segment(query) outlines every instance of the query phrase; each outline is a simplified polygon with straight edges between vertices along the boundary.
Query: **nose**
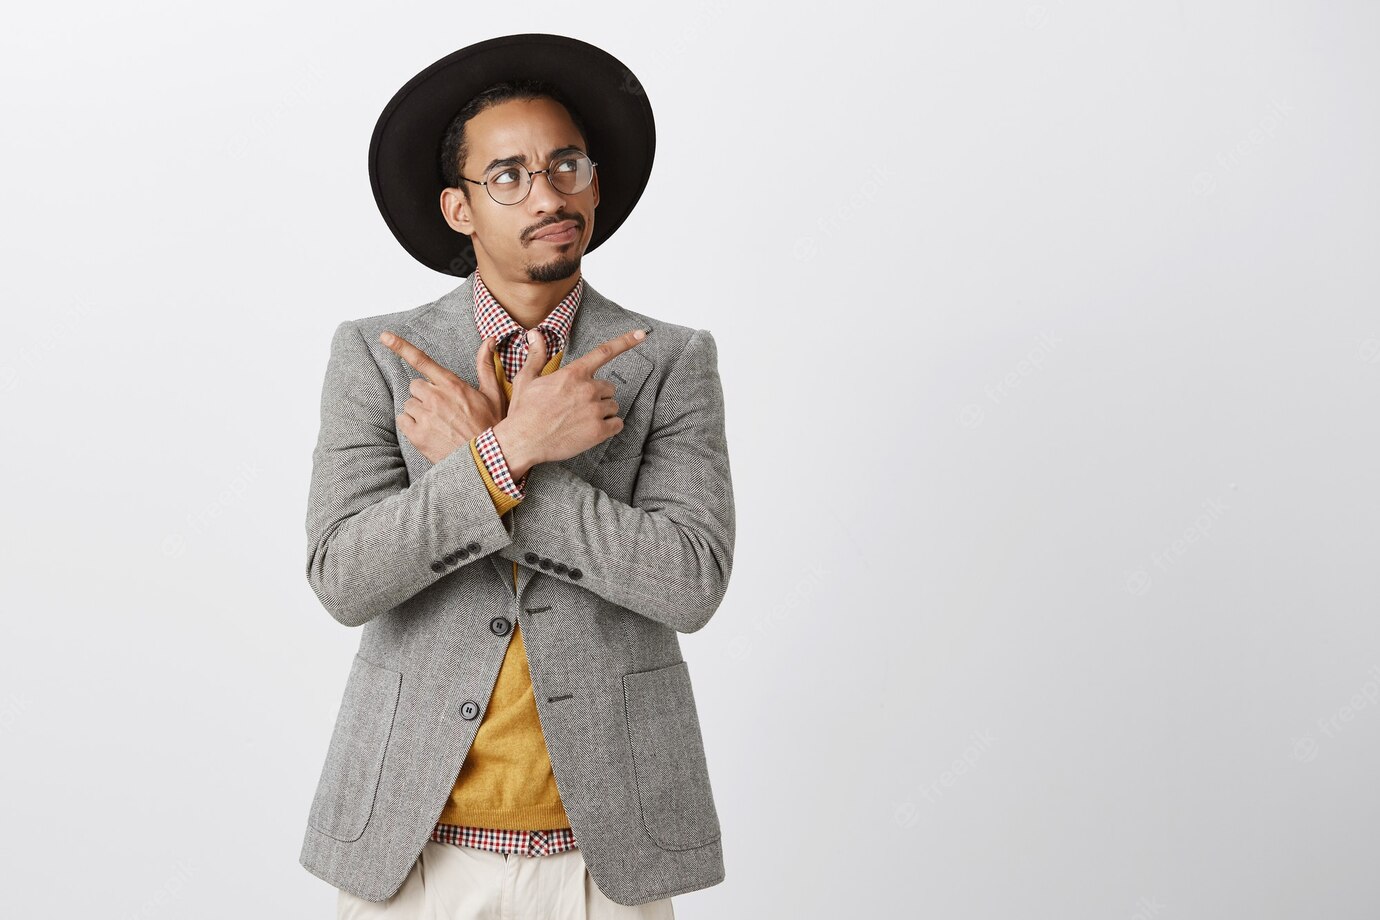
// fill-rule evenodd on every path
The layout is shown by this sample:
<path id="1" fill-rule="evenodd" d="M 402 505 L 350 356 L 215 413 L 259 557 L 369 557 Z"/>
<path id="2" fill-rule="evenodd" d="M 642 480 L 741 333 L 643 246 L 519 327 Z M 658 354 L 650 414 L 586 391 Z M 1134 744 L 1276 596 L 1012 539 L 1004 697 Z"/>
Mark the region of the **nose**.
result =
<path id="1" fill-rule="evenodd" d="M 550 181 L 548 172 L 544 171 L 531 177 L 531 186 L 528 193 L 528 202 L 537 209 L 543 211 L 553 210 L 563 205 L 565 198 L 554 186 Z"/>

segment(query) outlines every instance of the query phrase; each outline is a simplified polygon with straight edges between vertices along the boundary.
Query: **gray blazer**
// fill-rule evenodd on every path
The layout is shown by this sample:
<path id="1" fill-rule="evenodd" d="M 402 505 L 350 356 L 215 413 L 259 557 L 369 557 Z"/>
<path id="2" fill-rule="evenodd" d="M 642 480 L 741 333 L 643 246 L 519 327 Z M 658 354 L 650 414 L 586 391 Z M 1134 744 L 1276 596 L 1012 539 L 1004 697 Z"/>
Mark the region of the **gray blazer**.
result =
<path id="1" fill-rule="evenodd" d="M 376 339 L 381 330 L 395 331 L 474 386 L 479 337 L 473 318 L 472 275 L 444 297 L 409 311 L 342 322 L 335 330 L 324 383 L 307 512 L 307 580 L 325 608 L 342 625 L 363 626 L 310 811 L 299 862 L 315 875 L 366 900 L 384 901 L 401 886 L 437 822 L 486 710 L 515 622 L 523 631 L 539 717 L 561 798 L 588 870 L 603 894 L 628 906 L 715 885 L 724 879 L 720 834 L 690 675 L 677 636 L 703 628 L 720 605 L 729 582 L 735 535 L 735 518 L 716 345 L 711 334 L 623 309 L 586 283 L 562 364 L 635 327 L 649 330 L 647 338 L 601 367 L 594 376 L 613 382 L 624 427 L 617 435 L 566 461 L 533 466 L 522 503 L 500 518 L 468 449 L 459 449 L 433 465 L 395 427 L 416 372 Z M 515 592 L 511 562 L 520 564 Z"/>

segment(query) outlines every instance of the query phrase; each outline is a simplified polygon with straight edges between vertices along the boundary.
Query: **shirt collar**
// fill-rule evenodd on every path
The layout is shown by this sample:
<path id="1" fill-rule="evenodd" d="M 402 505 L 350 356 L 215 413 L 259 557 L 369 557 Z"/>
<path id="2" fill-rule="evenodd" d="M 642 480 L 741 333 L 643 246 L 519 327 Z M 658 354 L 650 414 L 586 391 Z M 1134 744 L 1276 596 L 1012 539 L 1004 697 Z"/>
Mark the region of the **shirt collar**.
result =
<path id="1" fill-rule="evenodd" d="M 476 327 L 481 339 L 494 335 L 496 352 L 504 356 L 505 362 L 515 373 L 526 359 L 528 345 L 524 328 L 503 308 L 485 285 L 476 269 L 474 276 L 474 315 Z M 574 287 L 537 326 L 546 334 L 548 359 L 566 347 L 584 287 L 583 274 Z"/>

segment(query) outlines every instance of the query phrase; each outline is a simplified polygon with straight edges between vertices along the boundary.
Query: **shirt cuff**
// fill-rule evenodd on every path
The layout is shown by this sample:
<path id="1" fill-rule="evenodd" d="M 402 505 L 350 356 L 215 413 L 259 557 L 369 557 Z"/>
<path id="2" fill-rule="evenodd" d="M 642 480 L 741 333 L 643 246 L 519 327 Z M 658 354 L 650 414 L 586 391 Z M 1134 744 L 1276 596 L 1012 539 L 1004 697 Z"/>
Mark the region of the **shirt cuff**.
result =
<path id="1" fill-rule="evenodd" d="M 492 476 L 480 455 L 476 443 L 476 439 L 472 439 L 469 443 L 469 448 L 474 463 L 483 481 L 496 511 L 500 517 L 519 504 L 522 500 L 514 498 L 500 488 L 494 481 Z"/>
<path id="2" fill-rule="evenodd" d="M 526 476 L 519 482 L 515 483 L 491 426 L 479 434 L 475 440 L 476 449 L 492 479 L 503 492 L 515 499 L 521 500 L 524 496 Z"/>

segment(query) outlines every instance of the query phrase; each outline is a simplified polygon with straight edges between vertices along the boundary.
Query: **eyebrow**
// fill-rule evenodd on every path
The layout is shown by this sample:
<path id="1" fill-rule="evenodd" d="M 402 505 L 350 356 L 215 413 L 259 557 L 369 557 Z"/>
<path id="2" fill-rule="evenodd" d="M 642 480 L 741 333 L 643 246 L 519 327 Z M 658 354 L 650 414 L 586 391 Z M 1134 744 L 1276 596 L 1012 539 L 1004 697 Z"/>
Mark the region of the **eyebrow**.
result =
<path id="1" fill-rule="evenodd" d="M 503 165 L 522 164 L 525 168 L 528 164 L 528 157 L 524 154 L 519 154 L 492 160 L 483 171 L 486 175 L 497 166 Z M 572 144 L 552 150 L 546 157 L 547 164 L 559 154 L 571 151 L 585 153 L 582 149 Z"/>

